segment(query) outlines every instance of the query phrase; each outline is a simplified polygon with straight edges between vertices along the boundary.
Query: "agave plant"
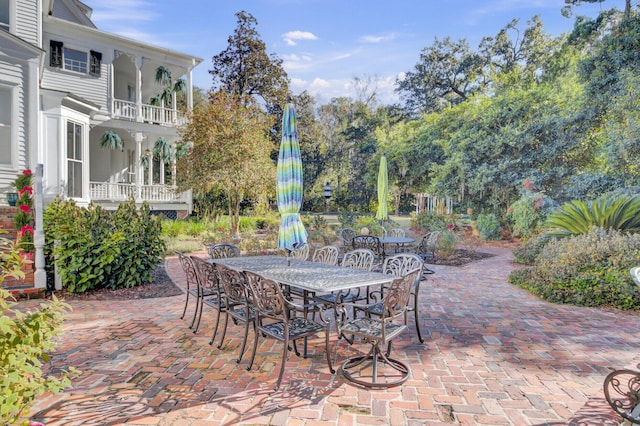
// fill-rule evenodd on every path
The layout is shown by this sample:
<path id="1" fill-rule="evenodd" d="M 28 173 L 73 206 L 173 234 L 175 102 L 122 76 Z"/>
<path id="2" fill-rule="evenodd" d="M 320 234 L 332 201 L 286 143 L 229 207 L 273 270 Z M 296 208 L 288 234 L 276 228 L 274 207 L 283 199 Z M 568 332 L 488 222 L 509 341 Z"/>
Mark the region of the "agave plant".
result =
<path id="1" fill-rule="evenodd" d="M 620 196 L 615 198 L 601 197 L 591 202 L 587 202 L 576 200 L 566 203 L 551 213 L 545 224 L 545 228 L 549 229 L 552 236 L 560 237 L 585 234 L 594 226 L 606 229 L 614 229 L 625 233 L 640 232 L 640 196 Z"/>
<path id="2" fill-rule="evenodd" d="M 109 130 L 105 131 L 100 140 L 100 147 L 107 149 L 119 149 L 123 150 L 123 145 L 122 141 L 120 137 L 116 132 Z"/>

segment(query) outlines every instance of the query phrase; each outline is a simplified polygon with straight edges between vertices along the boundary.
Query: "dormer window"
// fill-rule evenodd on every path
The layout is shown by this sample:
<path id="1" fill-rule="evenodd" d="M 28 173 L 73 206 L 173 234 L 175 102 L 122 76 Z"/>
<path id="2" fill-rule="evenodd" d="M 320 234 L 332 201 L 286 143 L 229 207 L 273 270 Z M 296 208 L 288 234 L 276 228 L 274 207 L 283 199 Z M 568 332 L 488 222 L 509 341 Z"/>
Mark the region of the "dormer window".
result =
<path id="1" fill-rule="evenodd" d="M 10 28 L 10 0 L 0 0 L 0 30 L 3 30 L 9 32 Z"/>
<path id="2" fill-rule="evenodd" d="M 50 40 L 50 66 L 84 74 L 89 74 L 93 76 L 100 76 L 101 63 L 102 59 L 102 54 L 93 50 L 88 53 L 84 51 L 72 49 L 64 46 L 62 42 Z"/>

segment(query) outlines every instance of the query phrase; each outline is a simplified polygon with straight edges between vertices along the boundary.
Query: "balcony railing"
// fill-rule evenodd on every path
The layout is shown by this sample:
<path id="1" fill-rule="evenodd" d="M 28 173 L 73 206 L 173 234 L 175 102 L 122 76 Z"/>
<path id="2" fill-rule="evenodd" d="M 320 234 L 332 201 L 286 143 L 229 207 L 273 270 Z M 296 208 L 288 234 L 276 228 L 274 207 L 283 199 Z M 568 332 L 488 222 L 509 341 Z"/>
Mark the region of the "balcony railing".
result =
<path id="1" fill-rule="evenodd" d="M 187 121 L 185 115 L 179 111 L 168 108 L 146 104 L 142 104 L 141 116 L 141 120 L 145 122 L 162 125 L 169 125 L 176 126 L 184 124 Z M 133 102 L 115 99 L 113 103 L 112 111 L 114 118 L 125 119 L 133 121 L 137 121 L 138 117 L 137 110 L 137 104 Z"/>
<path id="2" fill-rule="evenodd" d="M 136 199 L 136 186 L 132 184 L 126 184 L 102 182 L 90 182 L 90 194 L 91 200 L 98 201 L 127 201 L 131 196 L 137 201 L 160 202 L 183 203 L 189 203 L 189 197 L 187 192 L 176 192 L 175 187 L 168 185 L 141 185 L 140 200 Z"/>

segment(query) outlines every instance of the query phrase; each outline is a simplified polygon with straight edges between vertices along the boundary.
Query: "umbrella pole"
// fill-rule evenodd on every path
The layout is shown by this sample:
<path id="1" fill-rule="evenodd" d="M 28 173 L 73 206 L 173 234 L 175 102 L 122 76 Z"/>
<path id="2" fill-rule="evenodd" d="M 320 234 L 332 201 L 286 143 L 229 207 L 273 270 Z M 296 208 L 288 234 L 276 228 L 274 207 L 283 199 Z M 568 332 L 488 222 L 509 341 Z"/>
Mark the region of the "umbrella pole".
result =
<path id="1" fill-rule="evenodd" d="M 291 254 L 291 250 L 289 249 L 287 249 L 287 266 L 290 267 Z"/>

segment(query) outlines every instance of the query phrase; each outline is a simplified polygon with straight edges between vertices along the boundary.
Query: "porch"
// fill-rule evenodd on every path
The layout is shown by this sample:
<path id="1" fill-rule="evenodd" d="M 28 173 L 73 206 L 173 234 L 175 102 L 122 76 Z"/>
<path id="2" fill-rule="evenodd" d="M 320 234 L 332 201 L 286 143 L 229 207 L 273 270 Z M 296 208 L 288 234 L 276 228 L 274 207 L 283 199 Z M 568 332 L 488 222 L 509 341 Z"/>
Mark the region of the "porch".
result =
<path id="1" fill-rule="evenodd" d="M 166 126 L 179 126 L 185 124 L 187 119 L 184 113 L 173 108 L 169 108 L 162 106 L 158 106 L 147 104 L 140 104 L 140 110 L 138 110 L 138 105 L 136 102 L 114 99 L 112 109 L 113 118 L 156 124 Z"/>
<path id="2" fill-rule="evenodd" d="M 137 203 L 148 202 L 154 210 L 185 210 L 190 213 L 192 209 L 192 201 L 190 191 L 182 192 L 178 192 L 176 187 L 171 185 L 156 184 L 150 185 L 140 185 L 125 183 L 90 182 L 90 199 L 94 202 L 108 207 L 109 203 L 114 203 L 115 206 L 122 202 L 127 201 L 131 196 Z"/>

